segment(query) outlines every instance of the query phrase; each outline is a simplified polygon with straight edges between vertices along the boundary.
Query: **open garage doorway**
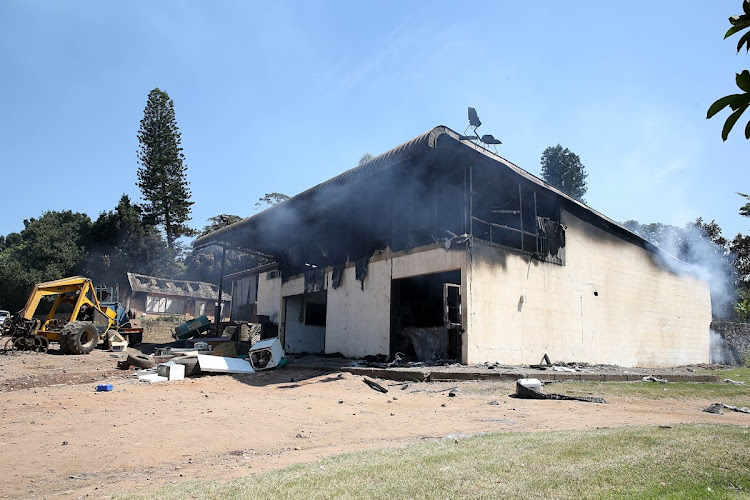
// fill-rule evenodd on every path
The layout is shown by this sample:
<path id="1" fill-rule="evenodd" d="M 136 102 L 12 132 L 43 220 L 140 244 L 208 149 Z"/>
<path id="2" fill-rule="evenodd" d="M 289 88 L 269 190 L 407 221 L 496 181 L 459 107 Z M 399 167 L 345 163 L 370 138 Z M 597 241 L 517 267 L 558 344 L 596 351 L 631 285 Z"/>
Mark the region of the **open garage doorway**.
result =
<path id="1" fill-rule="evenodd" d="M 390 354 L 402 353 L 408 358 L 423 361 L 433 361 L 444 360 L 461 361 L 461 334 L 462 330 L 460 285 L 461 281 L 461 270 L 451 271 L 393 280 L 391 286 L 391 319 Z"/>
<path id="2" fill-rule="evenodd" d="M 291 353 L 320 353 L 325 351 L 325 337 L 327 306 L 327 290 L 311 293 L 284 297 L 285 317 L 284 334 L 284 344 L 285 350 Z"/>

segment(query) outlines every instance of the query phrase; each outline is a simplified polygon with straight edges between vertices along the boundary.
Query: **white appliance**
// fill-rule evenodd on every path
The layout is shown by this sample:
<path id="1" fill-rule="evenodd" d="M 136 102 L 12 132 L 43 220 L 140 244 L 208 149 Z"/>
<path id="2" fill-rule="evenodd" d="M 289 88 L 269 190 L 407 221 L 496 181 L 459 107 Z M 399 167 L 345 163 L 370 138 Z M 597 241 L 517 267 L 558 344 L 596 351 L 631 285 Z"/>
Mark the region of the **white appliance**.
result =
<path id="1" fill-rule="evenodd" d="M 254 370 L 262 370 L 274 368 L 278 365 L 285 354 L 280 341 L 279 337 L 275 337 L 259 341 L 251 347 L 248 354 L 248 358 Z"/>

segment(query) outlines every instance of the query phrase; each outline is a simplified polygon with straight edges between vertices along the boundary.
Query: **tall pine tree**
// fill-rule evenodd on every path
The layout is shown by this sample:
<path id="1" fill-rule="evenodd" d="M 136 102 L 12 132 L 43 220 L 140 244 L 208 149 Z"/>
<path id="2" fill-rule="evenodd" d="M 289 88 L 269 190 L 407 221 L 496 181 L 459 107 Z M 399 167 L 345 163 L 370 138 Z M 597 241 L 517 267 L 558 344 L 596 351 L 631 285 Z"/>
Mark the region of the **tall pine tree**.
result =
<path id="1" fill-rule="evenodd" d="M 583 197 L 587 190 L 585 166 L 581 162 L 580 158 L 574 153 L 558 144 L 557 146 L 547 148 L 543 151 L 541 159 L 542 169 L 541 173 L 544 180 L 566 193 L 580 201 L 585 202 Z"/>
<path id="2" fill-rule="evenodd" d="M 143 207 L 145 220 L 164 228 L 168 247 L 173 251 L 176 239 L 182 236 L 190 236 L 195 234 L 194 230 L 185 224 L 190 219 L 191 193 L 186 175 L 187 171 L 181 146 L 181 136 L 175 118 L 173 101 L 165 91 L 155 88 L 149 94 L 138 134 L 140 146 L 138 153 L 139 164 L 137 185 L 141 189 L 143 198 L 146 202 Z"/>

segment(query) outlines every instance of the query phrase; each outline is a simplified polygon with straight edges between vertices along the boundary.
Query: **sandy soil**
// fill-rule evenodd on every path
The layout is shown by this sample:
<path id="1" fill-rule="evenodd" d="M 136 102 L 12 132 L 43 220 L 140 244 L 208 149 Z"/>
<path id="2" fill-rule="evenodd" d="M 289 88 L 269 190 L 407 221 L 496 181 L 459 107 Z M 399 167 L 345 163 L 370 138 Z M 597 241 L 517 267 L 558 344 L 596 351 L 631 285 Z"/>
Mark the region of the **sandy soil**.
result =
<path id="1" fill-rule="evenodd" d="M 0 497 L 100 497 L 124 491 L 149 491 L 162 485 L 194 478 L 232 478 L 357 450 L 408 445 L 425 440 L 487 432 L 586 429 L 632 425 L 669 425 L 692 422 L 715 422 L 749 425 L 748 415 L 730 412 L 720 416 L 700 412 L 714 400 L 657 400 L 610 398 L 607 405 L 562 401 L 531 401 L 510 398 L 512 383 L 484 382 L 399 383 L 381 380 L 389 394 L 377 393 L 362 382 L 362 377 L 346 373 L 327 373 L 288 366 L 284 369 L 247 376 L 216 375 L 150 385 L 135 381 L 133 373 L 113 369 L 118 355 L 97 350 L 89 356 L 34 355 L 0 356 L 0 457 L 5 472 L 0 477 Z M 105 382 L 114 384 L 114 392 L 97 393 L 94 386 Z M 447 395 L 455 387 L 455 398 Z"/>

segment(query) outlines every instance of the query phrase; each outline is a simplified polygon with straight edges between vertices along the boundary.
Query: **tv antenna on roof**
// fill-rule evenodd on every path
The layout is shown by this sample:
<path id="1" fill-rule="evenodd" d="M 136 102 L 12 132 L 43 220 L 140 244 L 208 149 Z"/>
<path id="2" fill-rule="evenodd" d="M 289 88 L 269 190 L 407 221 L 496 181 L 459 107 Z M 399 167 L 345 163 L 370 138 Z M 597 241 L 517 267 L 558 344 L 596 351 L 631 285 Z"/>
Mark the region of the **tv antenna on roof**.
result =
<path id="1" fill-rule="evenodd" d="M 470 128 L 474 134 L 473 136 L 469 135 L 470 136 L 464 135 L 459 138 L 463 140 L 469 140 L 484 148 L 484 145 L 492 145 L 497 154 L 497 150 L 496 146 L 503 143 L 490 134 L 486 134 L 480 137 L 477 132 L 477 130 L 482 124 L 475 109 L 476 108 L 468 107 L 468 114 L 469 124 L 463 133 L 465 134 Z"/>

